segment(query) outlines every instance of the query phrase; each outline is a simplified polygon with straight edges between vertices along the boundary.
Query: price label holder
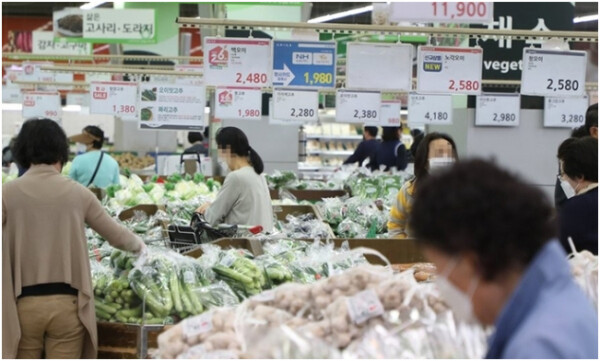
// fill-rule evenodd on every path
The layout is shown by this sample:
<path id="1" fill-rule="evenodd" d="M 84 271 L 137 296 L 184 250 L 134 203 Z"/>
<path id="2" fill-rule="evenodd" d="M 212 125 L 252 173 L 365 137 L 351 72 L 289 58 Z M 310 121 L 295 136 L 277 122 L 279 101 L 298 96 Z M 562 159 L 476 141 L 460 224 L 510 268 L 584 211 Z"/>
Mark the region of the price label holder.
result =
<path id="1" fill-rule="evenodd" d="M 548 97 L 544 98 L 544 127 L 554 127 L 573 128 L 581 126 L 585 124 L 585 116 L 589 103 L 589 99 L 587 95 L 580 97 L 570 97 L 566 98 Z"/>
<path id="2" fill-rule="evenodd" d="M 204 86 L 169 84 L 147 83 L 140 84 L 140 96 L 139 125 L 140 129 L 183 130 L 197 130 L 202 131 L 205 125 L 205 117 L 206 91 Z"/>
<path id="3" fill-rule="evenodd" d="M 482 68 L 482 58 L 483 52 L 481 48 L 437 47 L 429 46 L 420 46 L 418 49 L 417 92 L 431 94 L 456 94 L 479 95 L 481 92 Z"/>
<path id="4" fill-rule="evenodd" d="M 215 111 L 215 117 L 222 119 L 257 120 L 261 120 L 262 98 L 262 91 L 258 88 L 230 87 L 217 87 L 215 91 L 216 102 Z"/>
<path id="5" fill-rule="evenodd" d="M 212 317 L 213 319 L 213 311 L 206 311 L 205 313 L 185 319 L 182 323 L 182 331 L 183 335 L 187 338 L 192 338 L 204 333 L 211 331 L 213 328 Z"/>
<path id="6" fill-rule="evenodd" d="M 23 73 L 19 76 L 19 80 L 23 81 L 42 82 L 55 82 L 55 73 L 41 70 L 42 67 L 47 66 L 51 66 L 54 64 L 51 62 L 41 62 L 26 61 L 22 63 Z"/>
<path id="7" fill-rule="evenodd" d="M 267 39 L 224 38 L 206 37 L 203 45 L 205 57 L 204 64 L 204 81 L 206 85 L 221 86 L 269 87 L 272 83 L 271 78 L 272 73 L 271 58 L 271 41 Z"/>
<path id="8" fill-rule="evenodd" d="M 346 82 L 347 88 L 358 89 L 392 91 L 412 91 L 412 77 L 413 49 L 412 45 L 406 44 L 391 44 L 359 43 L 349 42 L 347 48 Z"/>
<path id="9" fill-rule="evenodd" d="M 105 114 L 118 116 L 124 119 L 137 119 L 137 97 L 138 87 L 136 83 L 126 82 L 90 82 L 90 114 Z"/>
<path id="10" fill-rule="evenodd" d="M 411 93 L 409 97 L 408 116 L 408 124 L 452 124 L 452 113 L 453 115 L 452 99 L 452 95 L 443 95 L 421 94 Z"/>
<path id="11" fill-rule="evenodd" d="M 275 40 L 273 43 L 273 86 L 317 88 L 335 88 L 336 61 L 336 42 L 300 41 L 287 41 Z"/>
<path id="12" fill-rule="evenodd" d="M 381 98 L 380 117 L 380 121 L 377 123 L 373 123 L 365 122 L 365 125 L 395 126 L 399 127 L 401 123 L 400 113 L 401 111 L 401 95 L 396 93 L 382 93 Z"/>
<path id="13" fill-rule="evenodd" d="M 360 91 L 340 89 L 336 91 L 336 122 L 349 123 L 379 123 L 381 111 L 381 92 L 377 91 Z"/>
<path id="14" fill-rule="evenodd" d="M 38 92 L 35 91 L 31 92 L 23 92 L 22 117 L 26 119 L 37 117 L 42 117 L 51 119 L 56 121 L 60 121 L 62 113 L 61 100 L 59 92 Z"/>
<path id="15" fill-rule="evenodd" d="M 347 307 L 350 318 L 355 324 L 359 325 L 372 318 L 380 316 L 384 313 L 384 308 L 376 293 L 371 289 L 357 293 L 356 295 L 355 295 L 346 299 Z"/>
<path id="16" fill-rule="evenodd" d="M 271 120 L 272 124 L 277 124 L 296 125 L 308 123 L 314 123 L 318 121 L 318 108 L 319 96 L 317 90 L 307 89 L 285 88 L 273 88 L 273 114 Z"/>
<path id="17" fill-rule="evenodd" d="M 203 76 L 194 77 L 196 76 L 189 77 L 191 76 L 183 76 L 175 78 L 175 84 L 192 85 L 203 85 Z M 179 64 L 174 67 L 174 71 L 187 72 L 191 72 L 195 73 L 202 74 L 204 70 L 203 65 L 191 64 Z"/>
<path id="18" fill-rule="evenodd" d="M 520 95 L 518 94 L 494 93 L 496 94 L 483 94 L 477 97 L 476 106 L 475 125 L 480 126 L 495 126 L 514 127 L 519 125 L 520 119 Z"/>
<path id="19" fill-rule="evenodd" d="M 559 97 L 563 96 L 583 96 L 585 93 L 585 85 L 587 58 L 587 53 L 584 51 L 565 51 L 545 50 L 530 48 L 525 48 L 523 51 L 523 64 L 521 84 L 521 94 L 526 95 Z"/>
<path id="20" fill-rule="evenodd" d="M 421 23 L 425 22 L 474 23 L 487 24 L 493 21 L 493 2 L 391 2 L 391 8 L 390 21 L 395 22 L 417 22 Z"/>

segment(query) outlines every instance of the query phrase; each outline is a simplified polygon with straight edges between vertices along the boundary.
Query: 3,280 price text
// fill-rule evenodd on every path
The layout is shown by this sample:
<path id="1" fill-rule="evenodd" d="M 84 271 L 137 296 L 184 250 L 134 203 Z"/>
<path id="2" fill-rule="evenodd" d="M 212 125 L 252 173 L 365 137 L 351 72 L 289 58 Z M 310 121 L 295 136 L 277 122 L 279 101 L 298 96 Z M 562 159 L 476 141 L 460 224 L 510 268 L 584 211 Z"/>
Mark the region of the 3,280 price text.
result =
<path id="1" fill-rule="evenodd" d="M 580 114 L 561 114 L 561 123 L 570 124 L 583 124 L 584 122 L 584 116 Z"/>

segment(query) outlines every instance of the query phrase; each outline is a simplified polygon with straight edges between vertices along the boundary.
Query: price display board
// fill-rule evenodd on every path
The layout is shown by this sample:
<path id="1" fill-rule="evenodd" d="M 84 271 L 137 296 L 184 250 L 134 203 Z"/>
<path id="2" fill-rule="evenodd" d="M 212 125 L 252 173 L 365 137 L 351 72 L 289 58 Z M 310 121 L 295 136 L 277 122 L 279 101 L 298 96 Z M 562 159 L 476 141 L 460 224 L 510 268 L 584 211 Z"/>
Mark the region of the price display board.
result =
<path id="1" fill-rule="evenodd" d="M 260 89 L 253 88 L 233 87 L 217 87 L 215 91 L 216 102 L 215 111 L 215 117 L 221 119 L 261 120 L 262 97 L 262 93 Z"/>
<path id="2" fill-rule="evenodd" d="M 83 107 L 89 107 L 89 103 L 90 99 L 89 93 L 85 92 L 71 92 L 66 94 L 66 104 L 67 106 L 72 105 L 77 105 Z"/>
<path id="3" fill-rule="evenodd" d="M 513 94 L 499 93 L 497 94 L 483 94 L 477 97 L 476 106 L 475 124 L 479 126 L 504 126 L 509 127 L 518 126 L 520 121 L 520 94 Z"/>
<path id="4" fill-rule="evenodd" d="M 294 41 L 285 41 L 275 40 L 273 43 L 273 86 L 320 88 L 331 88 L 335 87 L 336 60 L 336 42 Z"/>
<path id="5" fill-rule="evenodd" d="M 460 94 L 477 95 L 481 93 L 482 68 L 482 57 L 483 53 L 481 48 L 436 47 L 428 46 L 420 46 L 418 50 L 417 93 L 442 94 Z"/>
<path id="6" fill-rule="evenodd" d="M 86 55 L 91 54 L 92 47 L 92 43 L 56 42 L 52 31 L 32 31 L 32 54 L 59 55 Z"/>
<path id="7" fill-rule="evenodd" d="M 140 84 L 139 102 L 140 106 L 139 115 L 139 121 L 140 129 L 185 130 L 203 130 L 205 123 L 205 119 L 206 91 L 204 86 L 150 83 Z"/>
<path id="8" fill-rule="evenodd" d="M 380 117 L 379 122 L 365 122 L 365 125 L 384 126 L 400 126 L 401 122 L 400 114 L 401 110 L 401 95 L 397 93 L 382 93 L 381 98 Z"/>
<path id="9" fill-rule="evenodd" d="M 216 38 L 206 37 L 203 45 L 204 51 L 204 80 L 206 85 L 221 86 L 269 87 L 272 83 L 271 78 L 272 73 L 271 60 L 271 41 L 263 39 L 229 38 Z"/>
<path id="10" fill-rule="evenodd" d="M 350 42 L 347 46 L 346 82 L 347 88 L 357 89 L 402 91 L 412 91 L 413 48 L 411 44 L 390 44 L 358 43 Z"/>
<path id="11" fill-rule="evenodd" d="M 90 114 L 106 114 L 118 116 L 124 119 L 137 119 L 138 110 L 137 97 L 138 87 L 136 83 L 124 82 L 90 82 Z"/>
<path id="12" fill-rule="evenodd" d="M 276 124 L 299 125 L 297 124 L 313 123 L 318 121 L 318 105 L 319 97 L 318 90 L 289 88 L 273 88 L 273 113 L 271 123 Z"/>
<path id="13" fill-rule="evenodd" d="M 544 50 L 529 48 L 523 49 L 523 64 L 521 84 L 521 94 L 527 95 L 561 97 L 562 96 L 583 96 L 585 93 L 585 85 L 587 58 L 587 53 L 584 51 L 564 51 Z"/>
<path id="14" fill-rule="evenodd" d="M 452 95 L 429 95 L 412 93 L 409 97 L 408 114 L 408 120 L 409 124 L 452 124 Z"/>
<path id="15" fill-rule="evenodd" d="M 375 122 L 379 123 L 381 112 L 381 92 L 375 91 L 359 91 L 339 89 L 336 93 L 336 121 L 346 123 L 371 123 Z"/>
<path id="16" fill-rule="evenodd" d="M 196 76 L 182 76 L 175 78 L 175 84 L 199 85 L 203 85 L 203 76 L 194 77 Z M 191 72 L 201 74 L 203 73 L 204 69 L 203 65 L 189 64 L 179 64 L 174 67 L 175 71 L 187 72 Z"/>
<path id="17" fill-rule="evenodd" d="M 588 96 L 586 95 L 582 97 L 572 97 L 564 98 L 546 97 L 544 101 L 544 127 L 556 127 L 573 128 L 581 126 L 585 124 L 585 117 L 589 102 Z"/>
<path id="18" fill-rule="evenodd" d="M 27 119 L 35 117 L 42 117 L 52 119 L 58 121 L 60 120 L 62 113 L 60 94 L 57 92 L 24 92 L 23 96 L 22 111 L 22 115 L 24 119 Z"/>
<path id="19" fill-rule="evenodd" d="M 11 67 L 6 69 L 6 73 L 5 80 L 6 84 L 2 86 L 2 103 L 22 103 L 22 91 L 21 87 L 17 84 L 13 83 L 14 80 L 20 79 L 23 73 L 23 69 L 19 67 Z"/>
<path id="20" fill-rule="evenodd" d="M 493 2 L 392 2 L 391 7 L 390 22 L 397 22 L 405 21 L 412 22 L 438 22 L 461 23 L 479 23 L 486 24 L 493 21 Z"/>
<path id="21" fill-rule="evenodd" d="M 51 66 L 54 64 L 51 62 L 32 62 L 26 61 L 22 63 L 22 69 L 23 71 L 17 79 L 21 81 L 42 82 L 55 82 L 55 73 L 41 70 L 42 67 L 47 66 Z"/>

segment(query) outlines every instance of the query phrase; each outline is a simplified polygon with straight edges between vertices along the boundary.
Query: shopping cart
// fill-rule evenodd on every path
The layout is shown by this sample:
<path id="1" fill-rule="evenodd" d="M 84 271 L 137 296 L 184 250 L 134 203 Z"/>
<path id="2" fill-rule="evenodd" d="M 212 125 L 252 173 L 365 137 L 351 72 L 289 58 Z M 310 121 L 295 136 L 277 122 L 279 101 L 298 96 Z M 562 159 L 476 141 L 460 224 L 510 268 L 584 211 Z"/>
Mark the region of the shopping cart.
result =
<path id="1" fill-rule="evenodd" d="M 168 234 L 167 246 L 181 253 L 187 252 L 199 245 L 212 242 L 222 238 L 233 238 L 246 237 L 258 234 L 263 230 L 262 226 L 233 225 L 221 224 L 215 227 L 211 226 L 205 219 L 203 215 L 199 213 L 194 213 L 189 226 L 184 226 L 172 224 L 168 226 L 167 230 Z"/>

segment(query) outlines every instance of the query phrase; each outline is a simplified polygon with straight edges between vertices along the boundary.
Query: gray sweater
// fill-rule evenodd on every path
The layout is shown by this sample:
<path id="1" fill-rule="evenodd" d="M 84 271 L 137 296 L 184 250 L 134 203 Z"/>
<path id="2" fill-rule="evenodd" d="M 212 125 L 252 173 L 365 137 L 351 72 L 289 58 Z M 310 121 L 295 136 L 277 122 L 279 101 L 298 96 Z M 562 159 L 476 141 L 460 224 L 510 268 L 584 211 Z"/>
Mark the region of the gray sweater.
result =
<path id="1" fill-rule="evenodd" d="M 222 223 L 237 225 L 261 225 L 263 228 L 263 232 L 273 232 L 273 214 L 271 200 L 267 183 L 265 179 L 262 175 L 258 175 L 250 165 L 229 173 L 226 177 L 224 183 L 215 200 L 208 209 L 205 214 L 205 218 L 210 224 L 215 225 Z"/>

